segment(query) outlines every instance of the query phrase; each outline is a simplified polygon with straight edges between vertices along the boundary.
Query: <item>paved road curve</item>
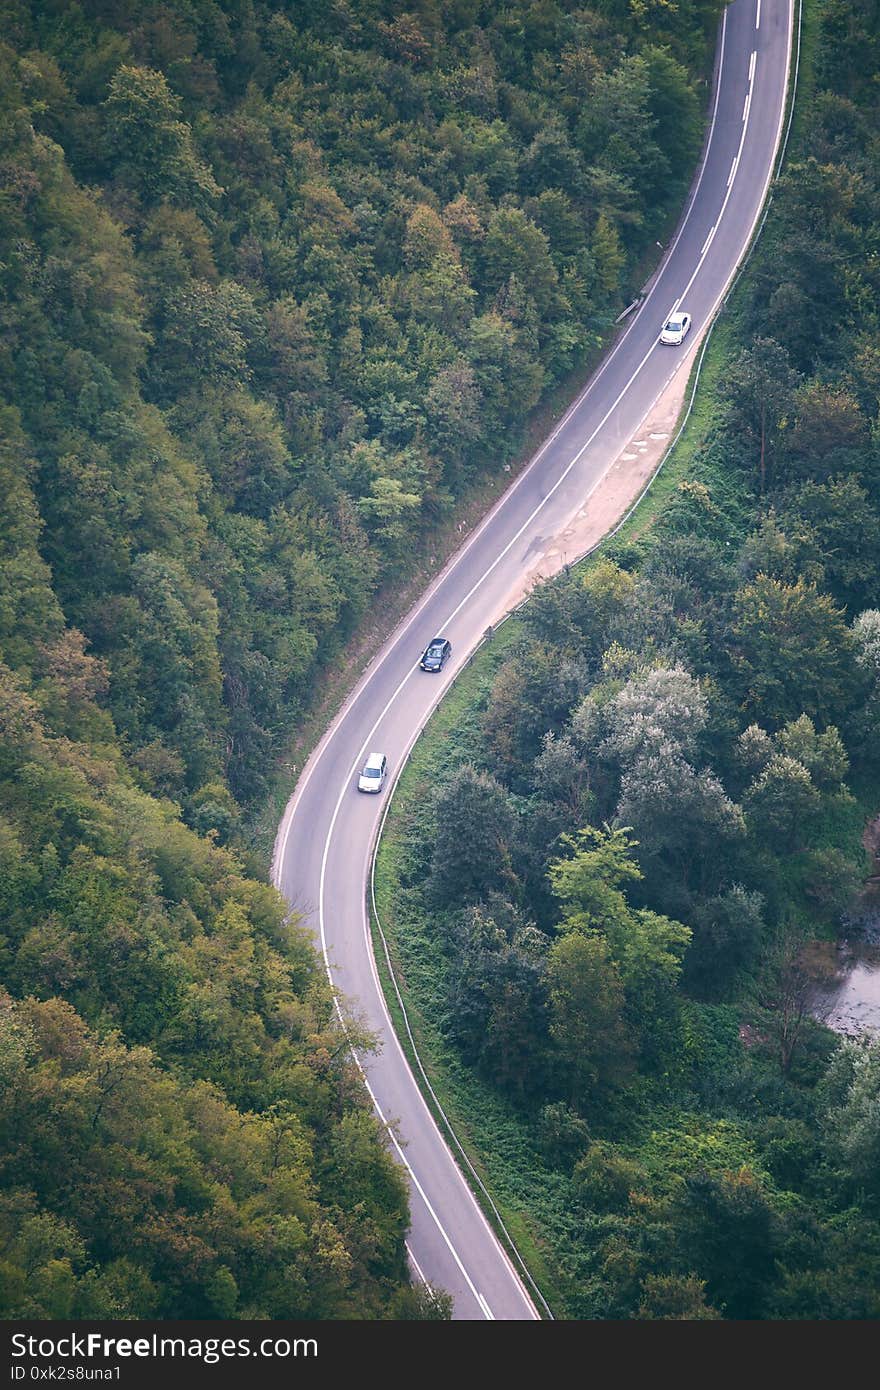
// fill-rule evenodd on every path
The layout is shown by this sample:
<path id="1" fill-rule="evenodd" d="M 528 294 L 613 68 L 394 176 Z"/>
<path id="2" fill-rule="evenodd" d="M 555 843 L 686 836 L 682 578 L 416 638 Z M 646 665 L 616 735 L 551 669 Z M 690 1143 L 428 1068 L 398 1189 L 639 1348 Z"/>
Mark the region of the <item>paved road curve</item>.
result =
<path id="1" fill-rule="evenodd" d="M 279 828 L 272 873 L 291 905 L 306 914 L 319 935 L 332 981 L 355 1005 L 384 1044 L 379 1055 L 362 1061 L 379 1115 L 398 1124 L 397 1153 L 408 1169 L 411 1192 L 410 1255 L 419 1274 L 454 1294 L 456 1319 L 528 1319 L 538 1316 L 535 1305 L 482 1215 L 424 1104 L 387 1017 L 369 941 L 365 894 L 371 848 L 387 795 L 366 797 L 356 791 L 356 771 L 372 748 L 386 752 L 393 778 L 432 708 L 488 625 L 498 619 L 519 575 L 542 552 L 586 499 L 627 440 L 633 436 L 685 351 L 657 345 L 657 334 L 668 312 L 679 302 L 693 316 L 693 336 L 707 325 L 748 244 L 765 197 L 782 128 L 794 0 L 734 0 L 723 16 L 709 141 L 684 219 L 649 295 L 613 351 L 538 453 L 385 644 L 309 761 Z M 421 673 L 416 663 L 428 639 L 442 631 L 454 644 L 454 656 L 440 676 Z"/>

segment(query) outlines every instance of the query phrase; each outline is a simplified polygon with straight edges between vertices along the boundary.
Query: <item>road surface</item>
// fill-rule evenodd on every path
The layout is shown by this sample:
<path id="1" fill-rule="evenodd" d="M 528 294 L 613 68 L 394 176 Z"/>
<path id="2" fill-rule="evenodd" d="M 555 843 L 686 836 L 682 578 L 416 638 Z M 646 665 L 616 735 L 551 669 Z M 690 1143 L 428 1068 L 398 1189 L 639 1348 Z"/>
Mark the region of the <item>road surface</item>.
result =
<path id="1" fill-rule="evenodd" d="M 371 950 L 365 896 L 372 846 L 389 790 L 377 797 L 357 793 L 357 773 L 367 753 L 375 749 L 387 754 L 392 779 L 440 696 L 488 626 L 499 619 L 520 575 L 552 544 L 638 428 L 694 339 L 677 348 L 660 346 L 656 337 L 671 308 L 679 305 L 693 316 L 693 337 L 705 331 L 748 245 L 763 206 L 782 132 L 793 21 L 793 0 L 735 0 L 722 17 L 708 141 L 679 229 L 645 300 L 591 381 L 530 462 L 378 653 L 307 764 L 278 830 L 273 878 L 293 907 L 304 913 L 319 937 L 332 983 L 348 997 L 383 1044 L 379 1054 L 361 1060 L 375 1105 L 384 1121 L 397 1121 L 392 1142 L 409 1176 L 412 1220 L 408 1248 L 417 1274 L 452 1293 L 456 1319 L 527 1319 L 539 1316 L 539 1306 L 485 1220 L 427 1108 L 389 1022 Z M 440 632 L 452 639 L 454 655 L 440 676 L 422 673 L 416 664 L 428 640 Z"/>

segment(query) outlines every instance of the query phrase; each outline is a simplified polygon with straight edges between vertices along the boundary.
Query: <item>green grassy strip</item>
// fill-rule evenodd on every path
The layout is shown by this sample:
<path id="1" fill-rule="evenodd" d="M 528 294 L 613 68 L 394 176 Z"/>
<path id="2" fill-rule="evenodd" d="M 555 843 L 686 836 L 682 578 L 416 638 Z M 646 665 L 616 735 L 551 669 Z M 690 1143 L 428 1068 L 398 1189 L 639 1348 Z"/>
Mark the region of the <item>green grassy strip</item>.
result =
<path id="1" fill-rule="evenodd" d="M 802 10 L 797 97 L 792 118 L 790 145 L 795 151 L 802 150 L 806 134 L 811 102 L 815 91 L 815 70 L 819 44 L 820 25 L 825 0 L 804 0 Z"/>
<path id="2" fill-rule="evenodd" d="M 492 1195 L 509 1233 L 533 1278 L 555 1313 L 563 1306 L 564 1294 L 554 1281 L 552 1269 L 517 1194 L 507 1201 L 502 1194 L 510 1185 L 503 1170 L 494 1165 L 486 1138 L 501 1136 L 503 1150 L 520 1144 L 514 1115 L 506 1113 L 506 1106 L 465 1069 L 438 1031 L 418 1009 L 411 1012 L 413 993 L 406 987 L 406 971 L 391 942 L 396 931 L 388 941 L 396 978 L 406 1001 L 408 1020 L 432 1091 L 424 1084 L 419 1063 L 410 1044 L 407 1027 L 385 959 L 381 940 L 376 937 L 374 920 L 374 946 L 379 976 L 399 1040 L 441 1132 L 446 1134 L 446 1115 L 473 1168 Z M 387 930 L 390 914 L 386 891 L 393 893 L 393 874 L 377 892 L 383 924 Z M 476 1183 L 470 1185 L 489 1223 L 503 1239 L 492 1208 Z M 477 1129 L 471 1121 L 479 1117 Z"/>

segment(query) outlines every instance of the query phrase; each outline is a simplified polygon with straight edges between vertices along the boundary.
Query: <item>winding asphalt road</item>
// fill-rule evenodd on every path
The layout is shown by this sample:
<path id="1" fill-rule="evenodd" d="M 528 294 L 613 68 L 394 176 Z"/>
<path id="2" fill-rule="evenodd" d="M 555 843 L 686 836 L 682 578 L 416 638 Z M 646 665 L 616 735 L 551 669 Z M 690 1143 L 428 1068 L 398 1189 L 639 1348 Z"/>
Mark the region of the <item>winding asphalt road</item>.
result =
<path id="1" fill-rule="evenodd" d="M 483 1216 L 425 1104 L 392 1029 L 380 988 L 371 947 L 365 897 L 372 848 L 387 797 L 358 794 L 355 774 L 372 749 L 387 753 L 392 780 L 435 704 L 487 627 L 499 619 L 520 575 L 552 543 L 632 437 L 690 347 L 662 347 L 656 340 L 665 317 L 678 304 L 693 316 L 693 338 L 705 331 L 747 247 L 767 193 L 783 123 L 793 23 L 793 0 L 733 0 L 721 24 L 708 144 L 683 219 L 647 297 L 591 381 L 534 457 L 378 653 L 307 764 L 279 828 L 273 865 L 273 878 L 292 906 L 306 915 L 319 935 L 331 982 L 349 998 L 384 1044 L 379 1055 L 359 1059 L 378 1113 L 392 1127 L 392 1142 L 409 1175 L 412 1219 L 408 1248 L 417 1274 L 452 1293 L 456 1319 L 531 1319 L 539 1309 Z M 440 632 L 452 639 L 455 654 L 440 677 L 420 672 L 416 662 L 429 639 Z"/>

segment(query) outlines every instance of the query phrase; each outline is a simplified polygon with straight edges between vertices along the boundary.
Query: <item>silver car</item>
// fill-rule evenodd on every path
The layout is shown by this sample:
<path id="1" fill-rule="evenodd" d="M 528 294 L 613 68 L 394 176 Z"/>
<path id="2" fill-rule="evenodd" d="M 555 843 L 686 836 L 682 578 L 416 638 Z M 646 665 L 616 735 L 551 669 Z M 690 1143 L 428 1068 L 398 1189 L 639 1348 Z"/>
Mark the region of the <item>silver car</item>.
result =
<path id="1" fill-rule="evenodd" d="M 385 784 L 387 773 L 387 760 L 385 755 L 380 752 L 372 752 L 363 767 L 358 779 L 358 790 L 362 792 L 375 793 L 381 792 Z"/>

